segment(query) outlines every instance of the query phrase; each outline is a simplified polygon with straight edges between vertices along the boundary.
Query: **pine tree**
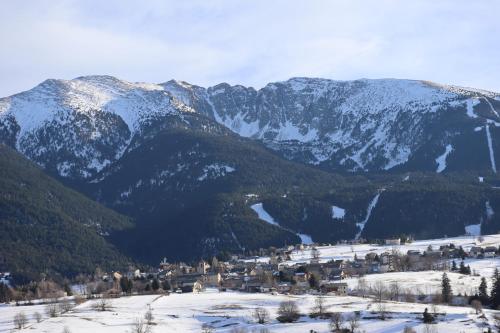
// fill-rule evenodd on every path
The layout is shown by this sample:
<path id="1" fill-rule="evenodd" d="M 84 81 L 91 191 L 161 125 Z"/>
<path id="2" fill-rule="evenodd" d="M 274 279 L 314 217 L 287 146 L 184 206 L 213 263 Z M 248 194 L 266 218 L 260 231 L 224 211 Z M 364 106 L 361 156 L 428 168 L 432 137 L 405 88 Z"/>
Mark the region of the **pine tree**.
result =
<path id="1" fill-rule="evenodd" d="M 443 300 L 445 303 L 449 303 L 451 301 L 452 297 L 452 291 L 449 278 L 448 277 L 446 273 L 443 273 L 442 278 L 442 296 Z"/>
<path id="2" fill-rule="evenodd" d="M 423 322 L 426 323 L 432 323 L 434 320 L 433 315 L 429 313 L 427 308 L 425 308 L 423 315 Z"/>
<path id="3" fill-rule="evenodd" d="M 455 260 L 452 261 L 452 266 L 451 270 L 454 271 L 458 270 L 457 269 L 457 265 Z"/>
<path id="4" fill-rule="evenodd" d="M 463 259 L 460 264 L 459 273 L 462 274 L 466 274 L 466 268 L 464 264 L 464 263 Z"/>
<path id="5" fill-rule="evenodd" d="M 481 278 L 481 282 L 478 288 L 478 296 L 481 301 L 483 304 L 487 304 L 488 302 L 487 284 L 486 279 L 487 278 L 483 277 Z"/>
<path id="6" fill-rule="evenodd" d="M 500 274 L 497 268 L 496 268 L 493 275 L 492 280 L 493 280 L 492 285 L 492 287 L 490 299 L 491 305 L 493 309 L 497 309 L 500 305 Z"/>
<path id="7" fill-rule="evenodd" d="M 156 291 L 160 288 L 160 284 L 158 280 L 159 279 L 154 278 L 156 279 L 153 279 L 152 284 L 152 288 L 155 292 Z"/>

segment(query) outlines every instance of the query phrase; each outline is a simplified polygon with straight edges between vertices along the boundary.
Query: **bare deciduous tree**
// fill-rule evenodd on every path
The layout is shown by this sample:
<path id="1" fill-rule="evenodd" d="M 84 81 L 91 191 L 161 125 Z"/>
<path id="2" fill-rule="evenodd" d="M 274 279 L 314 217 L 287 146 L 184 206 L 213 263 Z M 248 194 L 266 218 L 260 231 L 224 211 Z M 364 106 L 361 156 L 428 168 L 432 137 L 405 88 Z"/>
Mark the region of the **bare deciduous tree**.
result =
<path id="1" fill-rule="evenodd" d="M 28 320 L 24 312 L 19 312 L 14 316 L 14 320 L 13 320 L 15 328 L 20 329 L 24 328 L 28 322 Z"/>
<path id="2" fill-rule="evenodd" d="M 92 304 L 93 309 L 97 311 L 108 311 L 112 308 L 112 304 L 110 300 L 107 298 L 103 297 L 96 301 Z"/>
<path id="3" fill-rule="evenodd" d="M 206 323 L 202 325 L 202 329 L 201 332 L 204 333 L 211 333 L 215 332 L 215 330 L 213 326 L 209 324 Z"/>
<path id="4" fill-rule="evenodd" d="M 39 312 L 35 312 L 33 315 L 35 320 L 36 320 L 37 323 L 40 323 L 42 320 L 42 316 Z"/>
<path id="5" fill-rule="evenodd" d="M 281 301 L 278 311 L 278 315 L 277 320 L 281 322 L 294 322 L 298 320 L 300 316 L 297 305 L 294 301 L 283 301 L 282 303 Z"/>
<path id="6" fill-rule="evenodd" d="M 482 304 L 480 300 L 474 299 L 471 303 L 472 308 L 475 310 L 477 316 L 481 311 L 482 313 Z"/>
<path id="7" fill-rule="evenodd" d="M 344 322 L 344 319 L 342 313 L 336 312 L 335 312 L 331 314 L 329 326 L 330 326 L 330 330 L 333 332 L 340 332 L 341 329 Z"/>
<path id="8" fill-rule="evenodd" d="M 350 315 L 347 319 L 350 331 L 352 332 L 350 333 L 355 333 L 356 331 L 359 327 L 360 326 L 359 321 L 360 317 L 359 316 L 359 312 L 357 312 L 355 313 Z"/>
<path id="9" fill-rule="evenodd" d="M 320 251 L 315 247 L 313 247 L 311 251 L 311 254 L 314 259 L 318 259 L 320 256 Z"/>
<path id="10" fill-rule="evenodd" d="M 71 311 L 74 307 L 74 303 L 68 299 L 65 299 L 60 303 L 59 308 L 62 313 L 65 313 Z"/>
<path id="11" fill-rule="evenodd" d="M 359 277 L 358 279 L 357 292 L 359 296 L 364 297 L 366 296 L 366 293 L 368 288 L 366 280 L 364 277 Z"/>
<path id="12" fill-rule="evenodd" d="M 375 301 L 378 303 L 382 302 L 385 298 L 387 293 L 387 290 L 385 286 L 382 281 L 377 281 L 373 286 L 372 284 L 371 291 L 372 293 L 375 298 Z"/>
<path id="13" fill-rule="evenodd" d="M 311 316 L 316 316 L 323 317 L 325 316 L 327 312 L 327 308 L 326 304 L 325 299 L 322 295 L 320 295 L 315 298 L 315 304 L 311 311 Z"/>
<path id="14" fill-rule="evenodd" d="M 394 300 L 399 301 L 400 296 L 401 292 L 401 289 L 397 281 L 394 282 L 390 284 L 390 291 L 391 299 Z"/>
<path id="15" fill-rule="evenodd" d="M 438 331 L 435 325 L 433 324 L 425 324 L 423 332 L 426 333 L 437 333 Z"/>
<path id="16" fill-rule="evenodd" d="M 268 311 L 264 308 L 263 307 L 259 307 L 254 310 L 253 316 L 258 323 L 260 324 L 264 324 L 269 321 L 270 315 Z"/>
<path id="17" fill-rule="evenodd" d="M 413 328 L 409 326 L 405 326 L 403 332 L 404 333 L 416 333 L 416 332 Z"/>
<path id="18" fill-rule="evenodd" d="M 59 307 L 57 303 L 51 303 L 47 305 L 45 309 L 46 313 L 49 317 L 58 317 L 59 313 Z"/>
<path id="19" fill-rule="evenodd" d="M 132 333 L 151 333 L 151 326 L 149 325 L 141 319 L 136 319 L 133 324 L 132 324 L 129 332 Z"/>
<path id="20" fill-rule="evenodd" d="M 145 322 L 146 320 L 147 325 L 152 325 L 154 320 L 154 318 L 151 307 L 148 307 L 148 309 L 144 316 Z"/>
<path id="21" fill-rule="evenodd" d="M 381 320 L 385 320 L 387 317 L 387 309 L 386 304 L 382 301 L 378 302 L 376 304 L 377 313 L 378 311 Z"/>

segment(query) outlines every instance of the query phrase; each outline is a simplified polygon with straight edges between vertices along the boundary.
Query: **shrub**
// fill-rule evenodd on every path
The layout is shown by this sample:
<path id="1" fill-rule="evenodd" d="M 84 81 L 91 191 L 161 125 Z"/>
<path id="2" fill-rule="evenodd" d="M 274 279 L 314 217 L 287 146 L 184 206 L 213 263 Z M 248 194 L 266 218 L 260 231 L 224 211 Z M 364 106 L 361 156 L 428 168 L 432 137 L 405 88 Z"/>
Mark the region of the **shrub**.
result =
<path id="1" fill-rule="evenodd" d="M 293 301 L 283 301 L 282 303 L 281 301 L 278 311 L 278 315 L 277 320 L 283 323 L 288 323 L 297 321 L 300 317 L 300 314 L 298 310 L 297 304 Z"/>
<path id="2" fill-rule="evenodd" d="M 24 328 L 26 325 L 28 321 L 26 316 L 23 311 L 19 313 L 17 313 L 14 317 L 14 324 L 15 328 L 20 329 Z"/>

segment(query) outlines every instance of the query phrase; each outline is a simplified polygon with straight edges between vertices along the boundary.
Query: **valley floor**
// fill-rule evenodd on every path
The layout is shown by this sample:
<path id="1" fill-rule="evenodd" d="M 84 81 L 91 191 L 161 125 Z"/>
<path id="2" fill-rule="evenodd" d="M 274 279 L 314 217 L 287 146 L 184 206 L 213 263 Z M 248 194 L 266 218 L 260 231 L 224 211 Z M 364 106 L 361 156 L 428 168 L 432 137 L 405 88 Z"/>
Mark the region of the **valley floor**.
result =
<path id="1" fill-rule="evenodd" d="M 214 289 L 198 294 L 173 294 L 169 296 L 160 296 L 156 295 L 123 297 L 112 301 L 112 310 L 98 313 L 91 306 L 93 301 L 88 301 L 78 306 L 72 311 L 56 318 L 46 318 L 44 312 L 44 307 L 40 305 L 19 307 L 8 305 L 0 307 L 0 332 L 9 332 L 13 329 L 12 319 L 16 313 L 23 311 L 30 319 L 29 326 L 23 330 L 29 332 L 62 333 L 65 326 L 73 333 L 121 333 L 129 331 L 133 322 L 138 318 L 142 318 L 150 305 L 155 318 L 152 332 L 201 332 L 202 323 L 210 323 L 216 328 L 216 332 L 229 332 L 235 327 L 246 327 L 249 331 L 264 327 L 273 332 L 303 333 L 313 329 L 319 333 L 328 332 L 328 320 L 312 319 L 306 315 L 314 305 L 314 295 L 292 296 L 261 294 L 250 294 L 234 292 L 219 292 Z M 360 332 L 402 332 L 405 326 L 413 327 L 417 332 L 426 332 L 426 327 L 421 321 L 421 314 L 428 305 L 412 303 L 386 302 L 389 319 L 383 321 L 376 318 L 375 305 L 368 298 L 352 297 L 326 296 L 326 302 L 330 311 L 348 314 L 354 311 L 361 311 Z M 493 311 L 485 310 L 485 318 L 481 319 L 470 307 L 461 307 L 440 305 L 437 310 L 441 314 L 439 323 L 432 325 L 434 332 L 483 332 L 485 325 L 493 323 Z M 276 312 L 280 302 L 289 299 L 296 300 L 303 315 L 297 323 L 289 324 L 282 324 L 273 319 L 269 324 L 259 325 L 254 322 L 251 311 L 260 305 L 270 311 L 272 319 L 276 317 Z M 35 311 L 42 313 L 44 317 L 43 322 L 37 323 L 32 319 Z"/>
<path id="2" fill-rule="evenodd" d="M 52 333 L 62 333 L 66 326 L 71 333 L 118 333 L 131 332 L 131 326 L 135 320 L 143 318 L 149 306 L 152 310 L 155 324 L 151 333 L 170 332 L 201 332 L 201 327 L 205 322 L 214 326 L 217 332 L 229 332 L 236 327 L 243 327 L 250 331 L 266 328 L 271 332 L 303 333 L 312 330 L 322 333 L 328 332 L 328 320 L 312 319 L 307 316 L 311 311 L 315 300 L 315 295 L 297 295 L 291 296 L 254 293 L 224 292 L 209 289 L 201 293 L 134 296 L 112 299 L 112 310 L 101 312 L 95 310 L 92 305 L 95 300 L 87 301 L 59 317 L 49 319 L 45 311 L 45 305 L 21 306 L 0 304 L 0 332 L 10 332 L 14 330 L 13 319 L 17 313 L 24 312 L 30 321 L 25 329 L 15 332 Z M 437 323 L 433 325 L 431 332 L 485 332 L 488 326 L 494 327 L 493 315 L 500 314 L 498 311 L 484 310 L 484 316 L 476 315 L 474 310 L 468 306 L 456 306 L 438 305 L 436 310 L 430 304 L 386 301 L 386 306 L 389 313 L 387 320 L 380 320 L 376 311 L 377 307 L 370 298 L 347 296 L 325 296 L 329 311 L 350 314 L 354 311 L 361 311 L 360 332 L 402 332 L 405 326 L 413 327 L 418 333 L 429 332 L 421 320 L 422 313 L 426 307 L 441 314 Z M 381 253 L 395 248 L 404 253 L 408 250 L 424 250 L 430 245 L 437 248 L 441 245 L 453 243 L 466 249 L 476 245 L 486 246 L 493 245 L 500 246 L 500 235 L 490 235 L 482 238 L 466 237 L 418 241 L 411 244 L 398 246 L 357 245 L 319 246 L 320 261 L 327 261 L 333 259 L 352 259 L 355 255 L 362 257 L 369 252 Z M 372 286 L 380 280 L 387 286 L 396 281 L 402 289 L 410 290 L 415 295 L 431 295 L 440 291 L 442 271 L 422 271 L 420 272 L 398 272 L 378 274 L 369 274 L 363 277 L 367 286 Z M 494 269 L 500 266 L 500 258 L 468 259 L 464 263 L 470 266 L 473 274 L 468 276 L 448 271 L 454 295 L 463 294 L 471 295 L 476 292 L 482 275 L 487 278 L 489 292 L 491 287 L 491 277 Z M 283 324 L 275 320 L 279 303 L 285 300 L 296 300 L 300 311 L 303 315 L 297 323 Z M 258 307 L 264 307 L 270 312 L 272 321 L 265 325 L 257 325 L 252 317 L 252 311 Z M 308 261 L 311 257 L 311 250 L 294 252 L 290 261 L 284 263 L 291 264 Z M 349 290 L 357 290 L 359 283 L 358 277 L 344 280 L 348 285 Z M 37 323 L 34 318 L 36 311 L 42 315 L 42 321 Z M 269 258 L 256 258 L 257 261 L 267 261 Z"/>

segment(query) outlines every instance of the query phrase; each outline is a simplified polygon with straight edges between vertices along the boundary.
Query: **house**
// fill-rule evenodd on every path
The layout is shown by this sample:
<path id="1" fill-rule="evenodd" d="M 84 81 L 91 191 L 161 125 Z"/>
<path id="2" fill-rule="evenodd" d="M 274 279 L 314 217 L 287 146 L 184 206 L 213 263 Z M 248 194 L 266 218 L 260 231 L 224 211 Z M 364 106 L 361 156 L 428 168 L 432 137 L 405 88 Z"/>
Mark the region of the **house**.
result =
<path id="1" fill-rule="evenodd" d="M 372 274 L 375 273 L 380 273 L 380 263 L 377 261 L 373 261 L 375 262 L 371 262 L 368 266 L 368 272 Z"/>
<path id="2" fill-rule="evenodd" d="M 182 293 L 193 292 L 199 292 L 204 289 L 204 277 L 199 274 L 186 274 L 184 275 L 176 276 L 174 280 L 172 280 L 172 284 L 174 287 L 174 289 L 181 290 Z"/>
<path id="3" fill-rule="evenodd" d="M 394 238 L 396 239 L 385 239 L 385 245 L 399 245 L 401 244 L 401 240 L 398 238 Z"/>
<path id="4" fill-rule="evenodd" d="M 206 282 L 206 285 L 212 287 L 217 287 L 221 285 L 222 279 L 221 274 L 217 272 L 218 273 L 208 273 L 205 278 Z"/>
<path id="5" fill-rule="evenodd" d="M 279 283 L 276 288 L 277 292 L 280 293 L 285 294 L 290 292 L 292 288 L 291 284 L 289 283 Z"/>
<path id="6" fill-rule="evenodd" d="M 123 275 L 118 272 L 113 272 L 112 275 L 112 279 L 115 281 L 120 281 L 122 277 L 122 276 Z"/>
<path id="7" fill-rule="evenodd" d="M 487 246 L 484 250 L 484 258 L 494 258 L 496 254 L 497 248 L 493 246 Z"/>
<path id="8" fill-rule="evenodd" d="M 222 284 L 223 287 L 229 289 L 238 290 L 242 289 L 244 281 L 242 276 L 230 276 L 223 279 Z"/>
<path id="9" fill-rule="evenodd" d="M 477 246 L 473 246 L 469 251 L 469 256 L 471 257 L 478 258 L 482 256 L 483 249 L 482 248 Z"/>
<path id="10" fill-rule="evenodd" d="M 347 294 L 347 283 L 341 282 L 323 281 L 325 282 L 321 283 L 320 288 L 323 293 L 332 293 L 338 296 L 346 296 Z"/>
<path id="11" fill-rule="evenodd" d="M 206 274 L 210 267 L 210 265 L 206 262 L 203 260 L 199 262 L 196 268 L 196 273 L 201 274 Z"/>
<path id="12" fill-rule="evenodd" d="M 296 284 L 303 283 L 308 283 L 308 279 L 309 277 L 308 273 L 302 272 L 296 272 L 294 275 L 294 280 L 298 283 Z"/>
<path id="13" fill-rule="evenodd" d="M 171 268 L 171 264 L 167 262 L 166 256 L 162 261 L 161 261 L 159 266 L 160 270 L 167 270 Z"/>

